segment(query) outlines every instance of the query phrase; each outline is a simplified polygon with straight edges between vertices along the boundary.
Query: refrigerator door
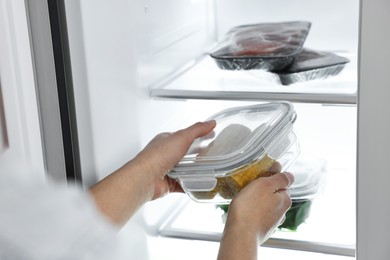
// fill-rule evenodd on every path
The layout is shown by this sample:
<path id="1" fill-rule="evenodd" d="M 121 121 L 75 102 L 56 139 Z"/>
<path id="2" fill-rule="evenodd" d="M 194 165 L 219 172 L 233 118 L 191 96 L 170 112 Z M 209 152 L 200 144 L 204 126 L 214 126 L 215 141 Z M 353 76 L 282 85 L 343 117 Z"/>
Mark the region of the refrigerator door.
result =
<path id="1" fill-rule="evenodd" d="M 390 157 L 389 149 L 390 143 L 390 120 L 388 114 L 390 110 L 389 98 L 390 94 L 388 73 L 389 67 L 390 51 L 388 47 L 390 43 L 390 32 L 387 27 L 390 22 L 389 12 L 390 8 L 390 2 L 377 0 L 362 0 L 361 6 L 360 49 L 358 116 L 358 144 L 357 167 L 357 259 L 361 260 L 378 259 L 388 259 L 390 254 L 389 242 L 390 238 L 390 224 L 388 220 L 390 215 L 390 205 L 389 201 L 390 193 L 388 186 L 390 179 L 387 168 Z"/>
<path id="2" fill-rule="evenodd" d="M 0 1 L 0 115 L 0 174 L 5 175 L 9 174 L 13 171 L 22 172 L 29 172 L 28 177 L 44 180 L 47 163 L 44 159 L 44 152 L 43 148 L 45 144 L 41 143 L 40 119 L 35 86 L 27 24 L 24 1 Z"/>

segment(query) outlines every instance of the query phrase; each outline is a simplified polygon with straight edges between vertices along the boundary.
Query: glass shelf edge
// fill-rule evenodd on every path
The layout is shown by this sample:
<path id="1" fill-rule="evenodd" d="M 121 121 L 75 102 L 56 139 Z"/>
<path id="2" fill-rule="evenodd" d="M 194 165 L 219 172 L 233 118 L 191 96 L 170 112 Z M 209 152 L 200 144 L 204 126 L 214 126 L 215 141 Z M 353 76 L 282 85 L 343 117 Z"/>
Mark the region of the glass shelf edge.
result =
<path id="1" fill-rule="evenodd" d="M 354 245 L 333 244 L 320 242 L 312 242 L 306 241 L 275 238 L 270 237 L 262 246 L 265 247 L 277 248 L 318 253 L 329 254 L 343 256 L 355 257 L 356 250 Z M 221 233 L 215 232 L 204 232 L 196 231 L 171 228 L 172 227 L 166 227 L 161 229 L 159 235 L 163 237 L 168 237 L 172 238 L 185 239 L 206 241 L 215 242 L 220 242 L 221 237 Z"/>
<path id="2" fill-rule="evenodd" d="M 211 91 L 181 90 L 161 89 L 158 88 L 150 90 L 150 98 L 169 99 L 197 99 L 220 100 L 254 101 L 268 101 L 283 100 L 300 103 L 344 104 L 348 104 L 355 105 L 357 102 L 357 94 L 355 93 L 350 94 L 330 93 L 292 93 L 270 92 L 249 92 L 245 91 L 241 92 L 237 91 Z"/>

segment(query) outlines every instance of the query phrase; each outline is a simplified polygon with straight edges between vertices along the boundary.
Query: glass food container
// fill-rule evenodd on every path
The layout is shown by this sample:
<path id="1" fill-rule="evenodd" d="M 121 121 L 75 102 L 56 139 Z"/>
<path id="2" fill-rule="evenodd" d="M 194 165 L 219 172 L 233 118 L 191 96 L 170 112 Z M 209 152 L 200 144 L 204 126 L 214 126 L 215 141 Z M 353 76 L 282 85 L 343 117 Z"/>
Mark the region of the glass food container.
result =
<path id="1" fill-rule="evenodd" d="M 208 202 L 222 204 L 228 204 L 240 190 L 256 178 L 272 175 L 274 172 L 283 171 L 297 158 L 299 151 L 299 146 L 297 138 L 293 131 L 293 123 L 297 117 L 292 104 L 288 102 L 271 102 L 256 105 L 232 108 L 224 110 L 212 116 L 208 120 L 216 120 L 217 125 L 213 131 L 206 136 L 196 139 L 185 156 L 167 176 L 178 180 L 184 191 L 194 200 L 198 202 Z"/>

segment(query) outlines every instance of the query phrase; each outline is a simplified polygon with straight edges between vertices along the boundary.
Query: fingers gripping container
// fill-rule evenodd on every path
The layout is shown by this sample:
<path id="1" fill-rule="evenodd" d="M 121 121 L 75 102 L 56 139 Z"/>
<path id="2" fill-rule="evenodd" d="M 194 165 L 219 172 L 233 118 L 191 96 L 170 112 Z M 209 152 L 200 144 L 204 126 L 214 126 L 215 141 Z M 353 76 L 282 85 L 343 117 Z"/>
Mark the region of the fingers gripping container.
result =
<path id="1" fill-rule="evenodd" d="M 244 70 L 261 69 L 273 71 L 281 70 L 291 65 L 295 59 L 300 53 L 310 29 L 312 23 L 304 21 L 290 21 L 292 22 L 266 23 L 244 25 L 232 28 L 226 35 L 222 41 L 220 41 L 210 55 L 216 62 L 218 67 L 225 70 Z"/>
<path id="2" fill-rule="evenodd" d="M 293 131 L 293 124 L 296 118 L 296 114 L 291 103 L 287 102 L 273 102 L 250 106 L 231 108 L 220 112 L 212 116 L 208 120 L 215 119 L 217 124 L 213 132 L 203 137 L 196 139 L 185 156 L 168 175 L 172 178 L 178 180 L 184 191 L 194 200 L 200 202 L 209 202 L 223 204 L 229 203 L 242 188 L 255 179 L 285 170 L 296 158 L 299 152 L 299 146 L 297 138 Z"/>
<path id="3" fill-rule="evenodd" d="M 284 222 L 277 227 L 282 230 L 296 231 L 301 224 L 305 223 L 310 214 L 311 208 L 313 201 L 320 191 L 324 183 L 323 179 L 326 172 L 326 162 L 324 159 L 314 156 L 307 156 L 301 154 L 297 160 L 290 166 L 289 171 L 294 173 L 295 180 L 290 189 L 290 196 L 292 200 L 292 205 L 286 213 Z M 229 205 L 224 204 L 216 206 L 223 211 L 222 218 L 223 223 L 226 223 L 226 220 L 229 209 Z"/>

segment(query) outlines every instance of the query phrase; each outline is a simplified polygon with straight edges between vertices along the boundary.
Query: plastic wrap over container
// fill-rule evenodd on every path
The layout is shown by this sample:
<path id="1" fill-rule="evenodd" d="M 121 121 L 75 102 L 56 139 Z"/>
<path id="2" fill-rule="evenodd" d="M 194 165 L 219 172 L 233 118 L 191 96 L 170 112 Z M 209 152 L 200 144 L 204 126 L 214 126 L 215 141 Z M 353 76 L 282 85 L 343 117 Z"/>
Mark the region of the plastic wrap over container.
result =
<path id="1" fill-rule="evenodd" d="M 303 49 L 302 51 L 296 58 L 292 65 L 281 71 L 275 71 L 278 75 L 282 84 L 284 85 L 288 85 L 309 80 L 322 79 L 337 75 L 344 69 L 345 65 L 349 62 L 349 58 L 342 57 L 330 52 L 316 51 L 315 50 Z"/>
<path id="2" fill-rule="evenodd" d="M 285 221 L 278 227 L 281 229 L 285 229 L 293 231 L 297 230 L 300 225 L 303 224 L 310 215 L 311 206 L 319 192 L 324 185 L 324 176 L 326 172 L 326 161 L 321 158 L 313 156 L 301 156 L 296 161 L 289 169 L 289 171 L 294 172 L 295 181 L 290 188 L 290 195 L 292 199 L 292 206 L 287 212 Z"/>
<path id="3" fill-rule="evenodd" d="M 238 192 L 254 179 L 264 176 L 268 176 L 285 169 L 295 160 L 299 152 L 299 144 L 296 136 L 293 131 L 293 123 L 297 117 L 292 104 L 288 102 L 273 102 L 250 106 L 231 108 L 220 112 L 212 116 L 208 120 L 214 119 L 218 124 L 212 133 L 195 141 L 188 152 L 175 168 L 168 175 L 172 178 L 177 179 L 185 192 L 194 200 L 200 202 L 208 202 L 225 204 L 230 202 Z"/>
<path id="4" fill-rule="evenodd" d="M 296 57 L 301 51 L 311 26 L 311 22 L 301 21 L 290 21 L 292 22 L 269 23 L 265 23 L 246 25 L 236 27 L 230 30 L 222 41 L 215 48 L 210 55 L 216 62 L 219 68 L 227 70 L 241 70 L 262 69 L 276 71 L 281 70 L 291 65 Z"/>

